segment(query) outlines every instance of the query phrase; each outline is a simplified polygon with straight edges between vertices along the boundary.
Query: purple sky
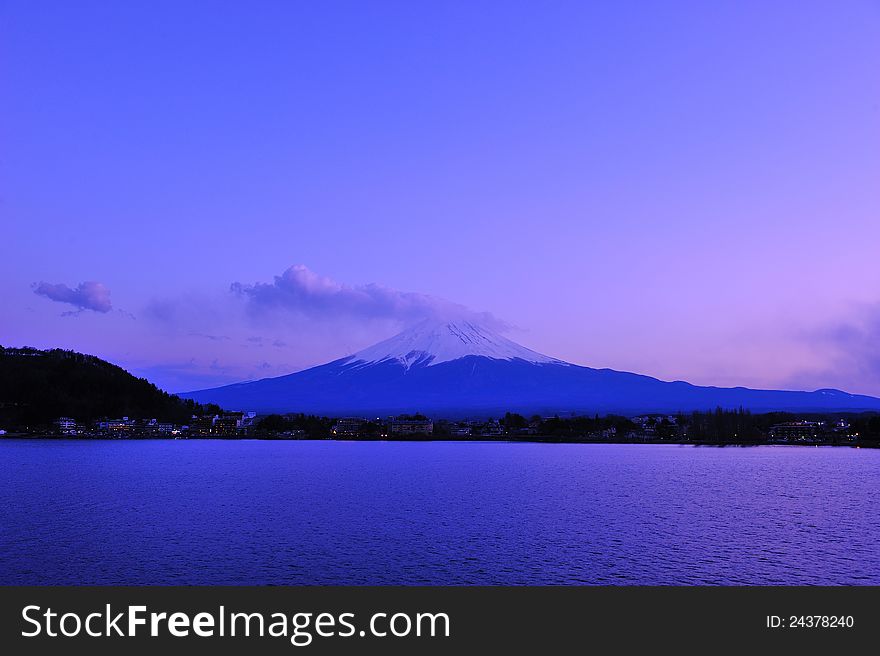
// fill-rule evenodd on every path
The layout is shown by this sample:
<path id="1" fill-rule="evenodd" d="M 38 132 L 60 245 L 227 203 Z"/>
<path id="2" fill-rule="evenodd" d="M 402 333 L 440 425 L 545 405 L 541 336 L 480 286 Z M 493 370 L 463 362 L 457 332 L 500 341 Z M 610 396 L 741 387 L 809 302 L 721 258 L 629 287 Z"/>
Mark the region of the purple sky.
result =
<path id="1" fill-rule="evenodd" d="M 813 389 L 828 386 L 880 396 L 880 3 L 876 2 L 348 2 L 7 2 L 0 3 L 0 281 L 0 344 L 74 348 L 105 357 L 176 391 L 289 372 L 344 355 L 389 335 L 423 315 L 477 313 L 527 347 L 568 361 L 702 383 Z"/>

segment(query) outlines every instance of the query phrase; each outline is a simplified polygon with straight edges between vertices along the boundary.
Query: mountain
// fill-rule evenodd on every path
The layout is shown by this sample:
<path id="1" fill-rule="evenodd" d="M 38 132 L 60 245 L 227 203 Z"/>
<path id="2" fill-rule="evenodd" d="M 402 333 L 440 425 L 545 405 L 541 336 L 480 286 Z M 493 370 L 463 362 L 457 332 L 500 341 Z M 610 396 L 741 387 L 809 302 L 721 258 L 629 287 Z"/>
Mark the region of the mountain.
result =
<path id="1" fill-rule="evenodd" d="M 0 429 L 46 424 L 61 416 L 66 416 L 85 422 L 103 417 L 119 417 L 126 416 L 173 421 L 184 421 L 203 409 L 190 400 L 186 401 L 162 391 L 144 379 L 137 378 L 119 367 L 96 357 L 59 349 L 43 350 L 28 348 L 0 348 Z"/>
<path id="2" fill-rule="evenodd" d="M 880 399 L 828 389 L 811 392 L 759 390 L 743 388 L 698 387 L 682 381 L 666 382 L 643 375 L 574 365 L 527 349 L 487 328 L 468 321 L 440 322 L 426 321 L 391 338 L 342 359 L 289 375 L 180 394 L 195 401 L 216 403 L 224 407 L 269 412 L 300 412 L 333 415 L 382 415 L 417 411 L 445 417 L 496 415 L 507 410 L 527 414 L 672 412 L 744 407 L 755 412 L 776 411 L 851 411 L 880 410 Z"/>

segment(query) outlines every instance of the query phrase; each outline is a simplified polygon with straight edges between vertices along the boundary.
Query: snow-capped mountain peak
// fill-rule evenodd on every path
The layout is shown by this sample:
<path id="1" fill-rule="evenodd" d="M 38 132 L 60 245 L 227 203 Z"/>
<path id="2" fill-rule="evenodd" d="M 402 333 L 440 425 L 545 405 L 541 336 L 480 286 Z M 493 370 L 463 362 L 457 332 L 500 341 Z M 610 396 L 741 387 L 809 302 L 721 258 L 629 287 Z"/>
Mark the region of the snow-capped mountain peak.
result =
<path id="1" fill-rule="evenodd" d="M 469 356 L 479 356 L 499 360 L 512 360 L 517 359 L 533 363 L 567 364 L 561 361 L 538 353 L 522 346 L 483 326 L 464 320 L 444 322 L 426 320 L 399 334 L 356 353 L 350 356 L 349 362 L 363 365 L 397 360 L 407 368 L 420 364 L 431 366 Z"/>

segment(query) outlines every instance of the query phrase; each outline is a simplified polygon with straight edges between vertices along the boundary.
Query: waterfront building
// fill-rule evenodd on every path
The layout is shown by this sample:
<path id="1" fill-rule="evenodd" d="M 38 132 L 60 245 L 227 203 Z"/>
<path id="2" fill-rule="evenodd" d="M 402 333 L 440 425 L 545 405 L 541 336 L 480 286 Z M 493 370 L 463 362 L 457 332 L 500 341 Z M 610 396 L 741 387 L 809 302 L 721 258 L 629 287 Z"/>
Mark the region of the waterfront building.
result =
<path id="1" fill-rule="evenodd" d="M 115 433 L 116 434 L 130 432 L 134 427 L 135 422 L 126 416 L 119 419 L 106 419 L 95 422 L 96 429 L 103 432 Z"/>
<path id="2" fill-rule="evenodd" d="M 204 415 L 200 416 L 193 416 L 190 425 L 190 432 L 199 435 L 211 435 L 214 431 L 214 423 L 219 417 L 216 415 Z"/>
<path id="3" fill-rule="evenodd" d="M 56 428 L 59 433 L 67 435 L 76 434 L 77 423 L 74 419 L 67 417 L 59 417 L 54 423 Z"/>
<path id="4" fill-rule="evenodd" d="M 433 432 L 433 424 L 432 420 L 426 418 L 418 419 L 406 419 L 396 418 L 391 420 L 389 428 L 390 434 L 398 436 L 403 435 L 420 435 L 418 434 L 431 435 Z"/>
<path id="5" fill-rule="evenodd" d="M 769 431 L 770 437 L 774 439 L 788 441 L 804 441 L 817 439 L 821 435 L 825 422 L 797 421 L 773 425 Z"/>
<path id="6" fill-rule="evenodd" d="M 253 426 L 256 420 L 257 412 L 253 411 L 242 412 L 241 428 L 249 428 Z"/>
<path id="7" fill-rule="evenodd" d="M 211 433 L 219 435 L 235 435 L 242 425 L 242 413 L 227 413 L 214 419 Z"/>
<path id="8" fill-rule="evenodd" d="M 171 433 L 174 427 L 171 423 L 160 422 L 155 418 L 148 421 L 145 425 L 145 431 L 149 433 L 158 434 L 167 434 Z"/>
<path id="9" fill-rule="evenodd" d="M 491 437 L 497 437 L 503 435 L 503 429 L 500 423 L 496 420 L 491 420 L 483 425 L 480 431 L 481 435 Z"/>
<path id="10" fill-rule="evenodd" d="M 337 437 L 355 437 L 359 436 L 366 422 L 366 420 L 359 418 L 339 418 L 332 428 L 332 434 Z"/>

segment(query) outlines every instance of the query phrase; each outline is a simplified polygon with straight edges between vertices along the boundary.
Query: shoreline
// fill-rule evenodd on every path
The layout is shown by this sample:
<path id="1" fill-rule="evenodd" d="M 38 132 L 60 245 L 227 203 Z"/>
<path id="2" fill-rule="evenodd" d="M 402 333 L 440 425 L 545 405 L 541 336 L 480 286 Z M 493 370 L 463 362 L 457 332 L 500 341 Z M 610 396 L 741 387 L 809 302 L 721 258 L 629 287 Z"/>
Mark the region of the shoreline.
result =
<path id="1" fill-rule="evenodd" d="M 562 439 L 536 436 L 532 439 L 499 438 L 461 439 L 452 439 L 444 437 L 434 437 L 399 439 L 373 439 L 295 438 L 264 436 L 196 436 L 181 438 L 149 437 L 115 437 L 99 436 L 77 437 L 54 435 L 7 434 L 0 436 L 0 442 L 7 440 L 33 440 L 84 442 L 92 441 L 111 442 L 153 441 L 158 442 L 199 441 L 257 441 L 288 442 L 346 442 L 379 443 L 406 442 L 410 443 L 429 442 L 525 444 L 584 444 L 607 445 L 655 445 L 707 447 L 758 447 L 762 446 L 807 447 L 880 448 L 880 442 L 856 442 L 838 443 L 828 442 L 744 441 L 633 440 Z"/>

